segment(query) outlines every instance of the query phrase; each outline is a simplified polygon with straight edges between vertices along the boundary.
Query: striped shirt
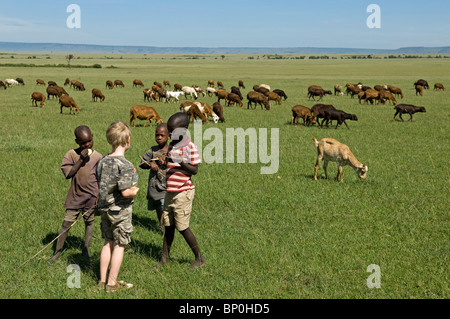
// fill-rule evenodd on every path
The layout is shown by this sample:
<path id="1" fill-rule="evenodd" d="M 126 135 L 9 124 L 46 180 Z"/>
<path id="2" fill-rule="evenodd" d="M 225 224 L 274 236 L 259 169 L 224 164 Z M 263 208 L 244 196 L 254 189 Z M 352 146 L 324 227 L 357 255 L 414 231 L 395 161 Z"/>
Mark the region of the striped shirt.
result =
<path id="1" fill-rule="evenodd" d="M 166 174 L 167 180 L 167 192 L 181 192 L 187 190 L 193 189 L 194 185 L 191 179 L 191 174 L 181 168 L 179 163 L 169 161 L 167 164 L 167 170 Z M 176 154 L 184 159 L 188 163 L 192 165 L 197 165 L 201 163 L 201 160 L 198 151 L 197 146 L 187 137 L 183 143 L 178 143 L 174 145 L 170 144 L 168 151 L 169 155 Z"/>

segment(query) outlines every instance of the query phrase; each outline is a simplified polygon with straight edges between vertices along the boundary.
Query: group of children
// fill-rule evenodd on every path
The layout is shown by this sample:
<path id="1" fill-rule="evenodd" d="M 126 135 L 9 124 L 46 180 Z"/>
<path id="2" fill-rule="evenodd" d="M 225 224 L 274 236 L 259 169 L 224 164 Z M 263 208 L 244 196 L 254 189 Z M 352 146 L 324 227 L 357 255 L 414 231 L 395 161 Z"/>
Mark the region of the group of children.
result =
<path id="1" fill-rule="evenodd" d="M 69 230 L 81 213 L 85 223 L 85 242 L 82 255 L 89 258 L 89 247 L 92 236 L 95 215 L 101 216 L 101 233 L 105 241 L 100 256 L 100 277 L 98 288 L 110 292 L 133 287 L 131 283 L 117 280 L 123 259 L 125 246 L 130 243 L 130 235 L 133 230 L 132 219 L 132 206 L 139 189 L 134 182 L 136 171 L 132 163 L 125 158 L 125 152 L 130 148 L 131 131 L 128 125 L 121 121 L 116 121 L 109 126 L 106 133 L 107 142 L 112 146 L 112 152 L 105 156 L 93 150 L 93 135 L 88 126 L 80 126 L 75 129 L 75 141 L 79 147 L 68 151 L 63 158 L 61 169 L 67 179 L 72 179 L 71 184 L 64 206 L 66 210 L 54 253 L 48 262 L 56 261 L 60 256 Z M 159 225 L 164 228 L 162 257 L 156 268 L 166 265 L 169 261 L 170 250 L 174 239 L 175 229 L 182 235 L 194 253 L 195 259 L 189 267 L 197 268 L 204 266 L 206 262 L 201 252 L 196 239 L 189 225 L 195 188 L 190 176 L 197 174 L 201 160 L 196 146 L 187 135 L 189 117 L 184 113 L 179 112 L 171 116 L 167 123 L 158 124 L 155 133 L 156 145 L 150 148 L 141 158 L 140 169 L 150 169 L 147 194 L 148 210 L 156 210 Z M 171 143 L 167 144 L 170 137 Z"/>

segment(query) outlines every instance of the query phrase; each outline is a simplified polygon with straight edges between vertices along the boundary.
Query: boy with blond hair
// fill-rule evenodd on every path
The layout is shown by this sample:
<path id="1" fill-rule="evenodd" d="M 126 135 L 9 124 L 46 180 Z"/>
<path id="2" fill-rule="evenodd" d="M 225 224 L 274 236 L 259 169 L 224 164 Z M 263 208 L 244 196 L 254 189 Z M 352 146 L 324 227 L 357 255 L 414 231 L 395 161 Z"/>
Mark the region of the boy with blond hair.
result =
<path id="1" fill-rule="evenodd" d="M 98 210 L 101 215 L 101 225 L 102 237 L 106 240 L 101 252 L 100 261 L 100 278 L 98 288 L 105 288 L 107 292 L 113 292 L 120 289 L 132 288 L 132 284 L 117 280 L 124 254 L 125 246 L 130 243 L 130 235 L 133 230 L 132 221 L 132 205 L 139 190 L 133 183 L 133 177 L 136 173 L 134 166 L 124 157 L 125 153 L 130 147 L 131 131 L 128 125 L 121 121 L 116 121 L 109 126 L 106 133 L 107 141 L 112 147 L 112 152 L 104 157 L 103 157 L 98 166 L 97 173 L 99 184 L 99 197 Z M 109 275 L 107 275 L 109 267 Z"/>

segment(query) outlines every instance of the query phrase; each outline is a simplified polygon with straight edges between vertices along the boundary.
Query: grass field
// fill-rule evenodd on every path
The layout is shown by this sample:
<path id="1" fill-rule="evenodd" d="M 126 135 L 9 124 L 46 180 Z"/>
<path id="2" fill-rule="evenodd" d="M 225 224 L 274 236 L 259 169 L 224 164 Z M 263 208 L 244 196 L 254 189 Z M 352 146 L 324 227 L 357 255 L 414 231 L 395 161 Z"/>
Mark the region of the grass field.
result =
<path id="1" fill-rule="evenodd" d="M 315 298 L 448 298 L 449 212 L 449 114 L 448 92 L 426 90 L 423 97 L 415 95 L 413 83 L 420 78 L 450 86 L 450 59 L 401 59 L 353 60 L 341 59 L 317 60 L 266 60 L 262 56 L 249 59 L 247 55 L 207 56 L 160 55 L 80 54 L 72 62 L 72 66 L 100 64 L 102 68 L 70 68 L 37 66 L 48 64 L 56 65 L 66 63 L 63 54 L 23 54 L 1 54 L 0 65 L 11 63 L 34 63 L 35 67 L 0 66 L 0 79 L 22 77 L 27 85 L 0 90 L 0 244 L 0 298 L 228 298 L 235 299 L 258 298 L 294 299 Z M 284 90 L 289 97 L 281 106 L 272 104 L 271 111 L 244 108 L 224 107 L 226 123 L 204 125 L 203 130 L 216 126 L 225 134 L 226 128 L 279 128 L 279 171 L 271 175 L 260 175 L 261 163 L 227 164 L 223 163 L 201 164 L 198 175 L 193 178 L 197 191 L 190 225 L 208 262 L 201 270 L 186 269 L 194 256 L 180 235 L 176 234 L 171 254 L 172 264 L 156 272 L 151 268 L 159 259 L 162 247 L 161 231 L 156 226 L 156 212 L 147 212 L 146 191 L 148 172 L 138 169 L 140 192 L 133 207 L 134 230 L 131 244 L 127 247 L 120 275 L 121 279 L 134 283 L 134 289 L 115 295 L 95 294 L 94 289 L 99 276 L 99 255 L 103 244 L 98 218 L 91 246 L 91 262 L 86 262 L 81 256 L 84 234 L 83 222 L 77 223 L 70 231 L 63 255 L 56 263 L 49 265 L 45 261 L 54 251 L 49 247 L 18 270 L 21 265 L 57 236 L 64 214 L 63 204 L 70 184 L 61 173 L 60 164 L 65 151 L 75 147 L 73 129 L 82 124 L 90 126 L 94 134 L 94 148 L 104 155 L 111 151 L 105 137 L 106 127 L 115 120 L 129 121 L 129 107 L 138 104 L 152 105 L 165 121 L 178 110 L 179 104 L 144 103 L 142 89 L 132 88 L 133 79 L 141 79 L 148 88 L 154 81 L 206 86 L 209 79 L 222 81 L 227 89 L 243 80 L 248 88 L 242 91 L 244 97 L 254 84 L 265 83 Z M 393 84 L 403 89 L 406 98 L 398 102 L 425 106 L 428 112 L 415 114 L 412 122 L 391 121 L 395 111 L 391 105 L 362 105 L 348 96 L 326 96 L 323 101 L 358 116 L 359 121 L 349 121 L 350 128 L 327 129 L 290 125 L 292 106 L 299 104 L 311 107 L 316 103 L 306 98 L 306 88 L 313 83 L 331 90 L 335 84 L 360 81 L 366 85 Z M 313 181 L 313 168 L 317 157 L 312 138 L 332 137 L 349 146 L 357 158 L 369 166 L 367 181 L 360 180 L 349 166 L 344 168 L 344 183 L 324 179 L 323 169 L 319 167 L 319 181 Z M 44 87 L 35 87 L 35 79 L 53 80 L 62 85 L 66 77 L 84 82 L 86 92 L 76 92 L 66 88 L 81 108 L 80 114 L 71 116 L 66 108 L 61 115 L 56 100 L 47 101 L 44 108 L 31 107 L 30 97 L 33 90 L 45 92 Z M 140 156 L 154 143 L 154 128 L 144 127 L 141 121 L 132 131 L 132 145 L 126 156 L 137 168 Z M 67 267 L 73 263 L 81 267 L 81 288 L 67 288 Z M 369 289 L 367 266 L 380 265 L 381 289 Z M 127 86 L 122 89 L 105 90 L 105 80 L 121 79 Z M 101 89 L 107 98 L 103 103 L 90 101 L 93 87 Z M 336 175 L 336 164 L 330 163 L 328 169 L 331 177 Z M 216 101 L 211 96 L 200 99 L 211 105 Z"/>

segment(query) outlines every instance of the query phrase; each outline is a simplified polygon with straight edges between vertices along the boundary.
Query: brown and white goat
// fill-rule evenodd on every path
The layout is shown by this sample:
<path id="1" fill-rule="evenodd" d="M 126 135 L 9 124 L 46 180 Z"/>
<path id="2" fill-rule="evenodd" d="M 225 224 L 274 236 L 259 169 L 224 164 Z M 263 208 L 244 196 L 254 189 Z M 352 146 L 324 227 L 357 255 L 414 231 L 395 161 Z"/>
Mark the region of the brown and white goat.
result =
<path id="1" fill-rule="evenodd" d="M 319 141 L 314 137 L 312 137 L 317 149 L 318 153 L 316 163 L 314 169 L 314 180 L 317 180 L 317 172 L 319 164 L 323 159 L 324 163 L 323 167 L 325 174 L 325 178 L 328 179 L 327 169 L 328 161 L 335 161 L 338 165 L 338 170 L 336 179 L 341 182 L 343 182 L 343 166 L 348 165 L 352 166 L 356 173 L 361 179 L 365 179 L 368 169 L 367 165 L 360 163 L 355 157 L 347 145 L 341 143 L 334 139 L 330 138 L 325 138 Z"/>

